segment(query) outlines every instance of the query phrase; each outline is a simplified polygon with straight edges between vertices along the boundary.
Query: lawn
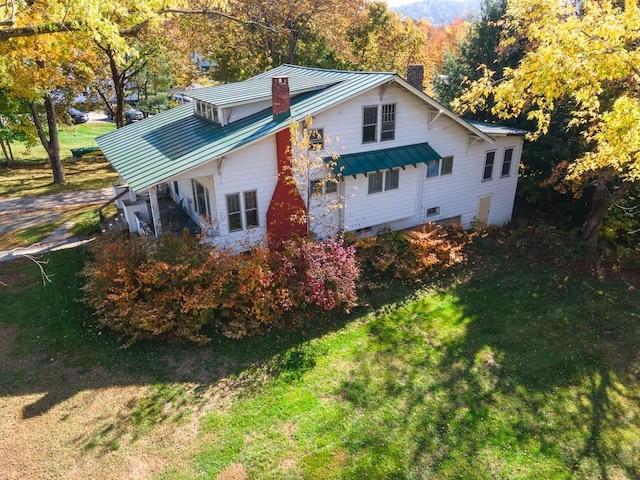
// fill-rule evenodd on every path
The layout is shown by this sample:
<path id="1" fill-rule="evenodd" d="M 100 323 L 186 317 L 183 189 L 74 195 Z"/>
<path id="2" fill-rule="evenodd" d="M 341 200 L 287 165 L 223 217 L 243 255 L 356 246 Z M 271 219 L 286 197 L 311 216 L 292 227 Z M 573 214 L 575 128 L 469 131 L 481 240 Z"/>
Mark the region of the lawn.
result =
<path id="1" fill-rule="evenodd" d="M 530 239 L 478 239 L 472 261 L 454 275 L 414 291 L 397 285 L 378 290 L 364 307 L 347 318 L 327 319 L 324 324 L 262 338 L 232 341 L 217 337 L 206 347 L 148 342 L 123 349 L 112 335 L 97 328 L 96 321 L 77 299 L 81 285 L 77 272 L 85 261 L 83 249 L 50 254 L 46 267 L 54 282 L 43 287 L 37 267 L 27 260 L 0 265 L 0 304 L 0 423 L 9 433 L 0 437 L 0 455 L 9 478 L 314 479 L 530 478 L 629 479 L 640 477 L 640 298 L 637 280 L 624 271 L 554 257 L 552 248 L 526 255 Z"/>
<path id="2" fill-rule="evenodd" d="M 40 144 L 28 151 L 24 145 L 12 145 L 16 161 L 14 165 L 8 166 L 4 163 L 0 163 L 0 197 L 37 195 L 79 190 L 100 188 L 110 186 L 118 179 L 117 175 L 103 157 L 86 157 L 79 159 L 73 159 L 70 149 L 82 147 L 96 146 L 95 137 L 115 129 L 115 125 L 108 122 L 91 122 L 83 124 L 65 127 L 60 132 L 61 153 L 66 181 L 65 185 L 56 185 L 52 183 L 53 177 L 46 153 Z"/>

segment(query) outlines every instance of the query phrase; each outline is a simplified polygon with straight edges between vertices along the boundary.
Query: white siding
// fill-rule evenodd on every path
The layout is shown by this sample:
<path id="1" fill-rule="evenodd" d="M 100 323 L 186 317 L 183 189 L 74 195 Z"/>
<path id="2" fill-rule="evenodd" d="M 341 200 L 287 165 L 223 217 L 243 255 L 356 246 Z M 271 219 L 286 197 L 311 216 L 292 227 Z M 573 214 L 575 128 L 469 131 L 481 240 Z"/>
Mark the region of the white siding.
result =
<path id="1" fill-rule="evenodd" d="M 266 236 L 266 216 L 269 205 L 274 192 L 277 178 L 277 169 L 275 136 L 271 136 L 226 157 L 222 165 L 221 172 L 214 176 L 216 187 L 216 203 L 218 207 L 218 219 L 220 227 L 220 237 L 213 240 L 220 246 L 238 249 L 245 248 L 249 245 L 260 241 Z M 242 196 L 245 191 L 257 191 L 259 227 L 230 233 L 227 216 L 226 195 L 238 193 Z"/>
<path id="2" fill-rule="evenodd" d="M 491 224 L 503 224 L 510 220 L 513 206 L 522 141 L 521 137 L 499 137 L 494 144 L 479 140 L 468 149 L 469 131 L 443 114 L 430 125 L 428 107 L 398 85 L 391 85 L 380 99 L 380 90 L 369 92 L 314 117 L 314 128 L 324 128 L 325 135 L 333 141 L 332 150 L 339 154 L 353 153 L 427 142 L 441 155 L 454 157 L 453 174 L 426 179 L 426 165 L 420 164 L 417 170 L 410 166 L 401 173 L 400 190 L 367 196 L 367 179 L 360 175 L 355 181 L 351 178 L 345 179 L 346 206 L 345 211 L 345 227 L 349 230 L 388 224 L 393 228 L 405 228 L 428 221 L 460 216 L 463 224 L 468 227 L 476 216 L 479 196 L 492 195 Z M 362 144 L 362 107 L 396 103 L 396 131 L 395 140 Z M 493 180 L 482 182 L 482 176 L 486 150 L 497 150 Z M 510 177 L 500 177 L 503 156 L 505 147 L 514 147 Z M 426 219 L 426 210 L 431 207 L 440 207 L 440 214 L 436 217 Z M 413 175 L 415 179 L 412 184 L 408 177 Z"/>
<path id="3" fill-rule="evenodd" d="M 344 225 L 345 230 L 351 231 L 374 226 L 386 224 L 403 219 L 410 219 L 416 216 L 416 206 L 418 191 L 417 185 L 419 168 L 408 165 L 405 170 L 400 169 L 399 176 L 399 188 L 372 194 L 368 194 L 368 178 L 363 175 L 357 175 L 356 180 L 352 177 L 345 178 L 344 184 L 346 198 L 345 202 Z"/>
<path id="4" fill-rule="evenodd" d="M 344 209 L 332 217 L 328 223 L 335 232 L 339 227 L 350 231 L 372 227 L 373 231 L 385 225 L 398 229 L 459 216 L 463 225 L 469 227 L 477 215 L 479 197 L 492 196 L 489 224 L 502 224 L 511 220 L 522 142 L 522 137 L 498 137 L 493 144 L 483 141 L 469 142 L 469 131 L 443 114 L 431 123 L 427 105 L 396 84 L 392 84 L 385 90 L 380 89 L 360 95 L 314 117 L 313 128 L 324 129 L 325 138 L 332 140 L 328 150 L 342 155 L 427 142 L 441 155 L 454 157 L 452 174 L 427 178 L 425 164 L 409 165 L 399 173 L 399 189 L 368 195 L 368 178 L 362 174 L 344 179 L 339 186 L 339 194 L 344 197 Z M 213 240 L 219 245 L 240 249 L 263 239 L 266 233 L 266 214 L 276 185 L 277 171 L 275 136 L 270 136 L 226 157 L 219 168 L 216 159 L 178 179 L 180 194 L 192 201 L 190 178 L 196 177 L 209 188 L 212 196 L 211 202 L 219 227 L 220 236 Z M 395 140 L 362 144 L 362 107 L 381 105 L 396 103 Z M 227 214 L 226 195 L 257 190 L 259 221 L 259 228 L 229 233 Z M 489 150 L 496 150 L 493 179 L 482 181 L 485 153 Z M 504 150 L 513 146 L 514 152 L 509 176 L 500 177 Z M 236 107 L 231 114 L 239 118 L 269 106 L 270 104 Z M 439 216 L 426 218 L 427 208 L 439 207 Z"/>
<path id="5" fill-rule="evenodd" d="M 271 107 L 271 100 L 267 100 L 269 101 L 265 101 L 248 104 L 240 105 L 229 108 L 223 109 L 224 122 L 226 124 L 234 122 Z"/>

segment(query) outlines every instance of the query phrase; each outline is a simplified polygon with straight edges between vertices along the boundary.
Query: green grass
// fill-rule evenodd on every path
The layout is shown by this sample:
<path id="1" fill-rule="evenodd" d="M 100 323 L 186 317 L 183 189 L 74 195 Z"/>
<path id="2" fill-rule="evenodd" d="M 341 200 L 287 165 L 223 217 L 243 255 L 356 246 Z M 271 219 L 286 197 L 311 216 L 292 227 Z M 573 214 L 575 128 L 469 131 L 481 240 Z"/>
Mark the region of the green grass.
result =
<path id="1" fill-rule="evenodd" d="M 96 137 L 109 132 L 115 130 L 115 123 L 111 122 L 90 122 L 76 125 L 64 126 L 60 126 L 59 137 L 62 158 L 72 157 L 71 149 L 98 146 L 95 142 Z M 42 145 L 38 143 L 35 147 L 29 148 L 22 144 L 13 144 L 12 147 L 16 160 L 21 161 L 47 161 L 47 155 Z"/>
<path id="2" fill-rule="evenodd" d="M 95 137 L 115 129 L 114 124 L 106 122 L 93 122 L 67 127 L 60 131 L 61 154 L 66 181 L 64 185 L 53 185 L 53 177 L 46 153 L 41 145 L 36 146 L 29 150 L 23 145 L 12 145 L 16 160 L 14 164 L 8 165 L 0 162 L 0 197 L 9 196 L 25 196 L 100 188 L 111 186 L 118 178 L 117 174 L 103 157 L 85 157 L 78 159 L 73 159 L 70 149 L 80 147 L 95 146 Z"/>
<path id="3" fill-rule="evenodd" d="M 20 333 L 7 358 L 12 361 L 10 371 L 0 371 L 0 392 L 15 396 L 51 382 L 49 358 L 81 369 L 93 365 L 151 386 L 148 395 L 138 400 L 119 424 L 91 433 L 86 447 L 120 451 L 136 447 L 114 434 L 128 424 L 140 439 L 168 421 L 179 426 L 195 409 L 212 401 L 203 391 L 217 385 L 226 385 L 231 397 L 226 407 L 210 410 L 200 418 L 198 440 L 189 453 L 188 466 L 170 466 L 161 478 L 234 478 L 230 472 L 241 469 L 247 477 L 264 479 L 463 478 L 557 479 L 640 478 L 640 301 L 636 282 L 609 270 L 518 254 L 512 242 L 500 244 L 482 238 L 477 245 L 478 256 L 454 278 L 402 298 L 397 290 L 386 290 L 387 296 L 396 298 L 372 312 L 361 312 L 346 321 L 260 338 L 234 342 L 216 337 L 206 348 L 148 342 L 122 350 L 112 335 L 100 331 L 87 309 L 76 301 L 81 283 L 75 273 L 83 264 L 83 251 L 52 253 L 47 269 L 54 273 L 54 284 L 42 288 L 32 264 L 14 263 L 0 280 L 14 285 L 0 292 L 0 324 L 16 327 Z M 62 397 L 69 398 L 92 383 L 81 375 L 69 384 Z M 176 364 L 191 366 L 178 372 Z"/>

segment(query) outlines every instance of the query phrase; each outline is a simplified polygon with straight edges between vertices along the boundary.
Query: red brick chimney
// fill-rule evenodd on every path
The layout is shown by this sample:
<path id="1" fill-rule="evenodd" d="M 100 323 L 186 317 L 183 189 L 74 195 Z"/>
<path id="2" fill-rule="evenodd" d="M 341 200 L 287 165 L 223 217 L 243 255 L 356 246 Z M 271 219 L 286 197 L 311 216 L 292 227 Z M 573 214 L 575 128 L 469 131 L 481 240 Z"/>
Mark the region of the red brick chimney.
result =
<path id="1" fill-rule="evenodd" d="M 291 102 L 289 85 L 287 77 L 272 77 L 272 102 L 273 116 L 275 121 L 280 121 L 290 116 L 290 110 Z"/>
<path id="2" fill-rule="evenodd" d="M 290 146 L 290 132 L 288 128 L 276 133 L 276 151 L 278 175 L 276 187 L 267 212 L 267 227 L 268 243 L 271 248 L 278 248 L 284 240 L 293 236 L 305 237 L 307 233 L 307 223 L 302 223 L 298 220 L 306 212 L 306 208 L 297 188 L 290 180 L 292 173 Z M 274 77 L 272 81 L 272 97 L 273 119 L 277 122 L 290 117 L 290 92 L 287 77 Z M 298 221 L 292 221 L 293 216 L 297 217 Z"/>
<path id="3" fill-rule="evenodd" d="M 424 89 L 423 83 L 424 79 L 424 65 L 420 64 L 414 65 L 409 65 L 407 69 L 407 82 L 417 89 L 421 91 Z"/>

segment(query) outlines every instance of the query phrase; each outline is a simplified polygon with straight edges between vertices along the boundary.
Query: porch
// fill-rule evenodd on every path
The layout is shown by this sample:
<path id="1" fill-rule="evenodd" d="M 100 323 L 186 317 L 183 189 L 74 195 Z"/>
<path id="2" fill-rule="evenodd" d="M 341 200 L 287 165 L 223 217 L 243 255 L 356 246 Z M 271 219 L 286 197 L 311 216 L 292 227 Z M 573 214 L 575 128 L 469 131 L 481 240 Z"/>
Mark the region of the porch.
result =
<path id="1" fill-rule="evenodd" d="M 185 228 L 191 236 L 199 235 L 202 231 L 201 227 L 193 220 L 180 204 L 176 203 L 169 193 L 168 189 L 161 188 L 156 191 L 139 194 L 131 193 L 126 185 L 114 185 L 115 201 L 119 214 L 122 218 L 123 228 L 132 233 L 157 236 L 168 233 L 180 235 Z"/>

